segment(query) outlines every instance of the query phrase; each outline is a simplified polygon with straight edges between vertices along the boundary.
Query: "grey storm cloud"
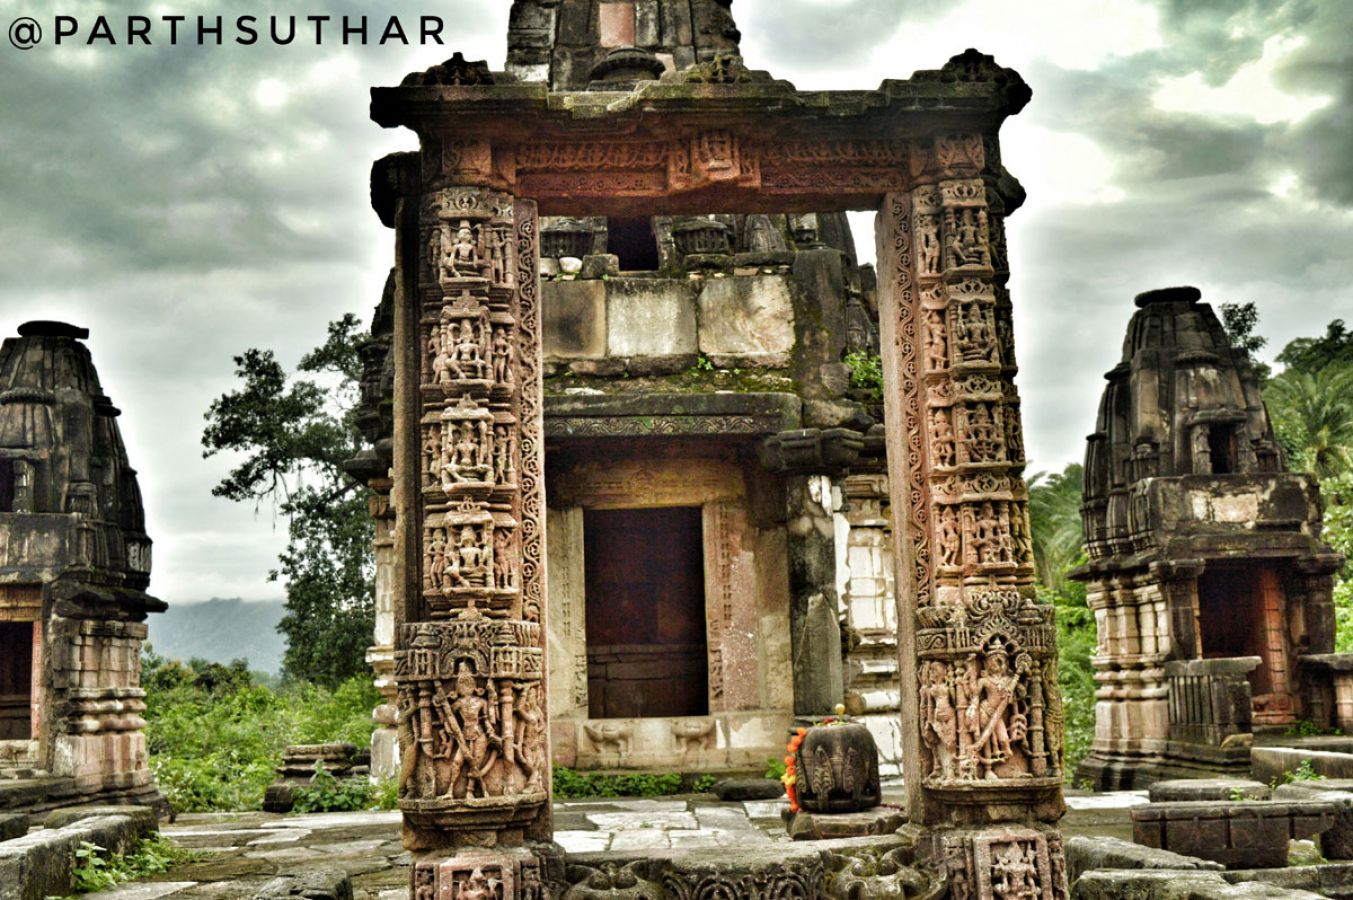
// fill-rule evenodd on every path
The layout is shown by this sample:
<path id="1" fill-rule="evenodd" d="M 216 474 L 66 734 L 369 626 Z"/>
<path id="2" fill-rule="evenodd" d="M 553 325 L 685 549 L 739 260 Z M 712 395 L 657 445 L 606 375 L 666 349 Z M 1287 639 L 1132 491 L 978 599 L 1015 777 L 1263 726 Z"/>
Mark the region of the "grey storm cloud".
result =
<path id="1" fill-rule="evenodd" d="M 156 549 L 154 589 L 173 602 L 239 595 L 258 600 L 281 592 L 264 580 L 285 538 L 269 514 L 209 496 L 231 460 L 203 459 L 198 442 L 207 404 L 235 384 L 231 357 L 249 347 L 271 347 L 287 365 L 323 339 L 325 323 L 349 311 L 369 316 L 391 261 L 393 241 L 368 208 L 367 173 L 373 158 L 415 145 L 411 134 L 380 129 L 367 119 L 367 90 L 460 52 L 501 66 L 508 0 L 345 1 L 322 4 L 330 17 L 443 17 L 446 46 L 197 46 L 0 48 L 0 336 L 32 317 L 62 317 L 92 328 L 90 345 L 106 388 L 123 411 L 122 428 L 141 479 Z M 1034 102 L 1004 131 L 1005 160 L 1030 189 L 1030 202 L 1009 223 L 1027 442 L 1035 468 L 1057 468 L 1081 456 L 1105 370 L 1115 363 L 1134 293 L 1168 283 L 1196 283 L 1211 302 L 1254 300 L 1273 353 L 1290 337 L 1320 333 L 1331 318 L 1353 315 L 1344 287 L 1353 282 L 1353 50 L 1353 4 L 1340 0 L 1104 0 L 1094 20 L 1073 0 L 1013 5 L 1006 0 L 739 0 L 735 7 L 748 63 L 809 89 L 825 85 L 873 88 L 883 77 L 904 77 L 974 45 L 1019 69 L 1034 88 Z M 1207 109 L 1207 91 L 1220 91 L 1264 57 L 1276 35 L 1287 41 L 1271 81 L 1282 92 L 1330 97 L 1328 104 L 1299 118 Z M 0 18 L 158 14 L 162 4 L 83 0 L 0 0 Z M 308 15 L 316 11 L 292 0 L 170 0 L 163 9 L 188 15 Z M 1171 80 L 1194 79 L 1205 100 L 1184 111 L 1162 108 L 1157 92 Z M 1119 32 L 1145 35 L 1136 42 L 1111 41 Z M 1086 61 L 1087 36 L 1104 47 Z"/>

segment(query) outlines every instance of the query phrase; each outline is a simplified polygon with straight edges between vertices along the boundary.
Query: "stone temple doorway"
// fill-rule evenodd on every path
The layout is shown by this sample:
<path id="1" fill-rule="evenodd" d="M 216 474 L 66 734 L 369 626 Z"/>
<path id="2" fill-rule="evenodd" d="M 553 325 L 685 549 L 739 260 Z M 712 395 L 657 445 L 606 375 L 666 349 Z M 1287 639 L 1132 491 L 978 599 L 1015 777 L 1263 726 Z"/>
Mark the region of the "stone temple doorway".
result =
<path id="1" fill-rule="evenodd" d="M 1279 573 L 1270 565 L 1209 564 L 1198 580 L 1198 630 L 1203 658 L 1259 657 L 1261 662 L 1250 676 L 1255 724 L 1283 724 L 1294 720 L 1295 711 L 1285 625 L 1286 605 Z"/>
<path id="2" fill-rule="evenodd" d="M 33 708 L 33 622 L 0 622 L 0 740 L 14 740 L 25 741 L 33 738 L 32 722 Z"/>
<path id="3" fill-rule="evenodd" d="M 589 716 L 593 719 L 696 716 L 709 713 L 702 519 L 700 507 L 667 508 L 586 510 L 584 517 L 587 651 Z"/>

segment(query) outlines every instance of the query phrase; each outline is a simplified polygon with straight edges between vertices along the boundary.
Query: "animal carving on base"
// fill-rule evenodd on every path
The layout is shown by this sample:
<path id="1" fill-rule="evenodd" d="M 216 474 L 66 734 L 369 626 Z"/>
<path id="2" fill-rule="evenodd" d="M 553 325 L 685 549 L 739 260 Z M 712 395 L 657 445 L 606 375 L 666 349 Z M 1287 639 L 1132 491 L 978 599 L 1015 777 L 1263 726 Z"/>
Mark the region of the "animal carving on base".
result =
<path id="1" fill-rule="evenodd" d="M 628 724 L 608 723 L 601 724 L 584 724 L 583 729 L 593 746 L 594 752 L 601 754 L 612 752 L 618 755 L 626 755 L 631 752 L 632 744 L 633 726 Z"/>

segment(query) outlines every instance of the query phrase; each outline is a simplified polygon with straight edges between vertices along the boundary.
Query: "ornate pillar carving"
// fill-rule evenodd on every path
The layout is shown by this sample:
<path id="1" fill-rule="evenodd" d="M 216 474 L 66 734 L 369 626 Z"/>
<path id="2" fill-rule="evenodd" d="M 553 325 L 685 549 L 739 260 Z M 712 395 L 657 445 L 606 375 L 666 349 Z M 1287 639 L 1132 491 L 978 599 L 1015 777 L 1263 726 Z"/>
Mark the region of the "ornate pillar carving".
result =
<path id="1" fill-rule="evenodd" d="M 926 826 L 927 854 L 950 869 L 951 892 L 958 898 L 993 896 L 1003 872 L 1019 868 L 1034 898 L 1064 898 L 1066 884 L 1059 837 L 1046 825 L 1061 817 L 1062 714 L 1056 667 L 1056 636 L 1052 608 L 1036 602 L 1019 407 L 1008 318 L 997 261 L 1003 254 L 999 225 L 988 197 L 986 148 L 980 135 L 938 135 L 931 146 L 915 148 L 912 168 L 918 187 L 885 196 L 877 231 L 889 470 L 898 560 L 899 648 L 904 723 L 915 723 L 915 733 L 904 734 L 904 768 L 911 791 L 911 822 Z"/>
<path id="2" fill-rule="evenodd" d="M 489 885 L 503 898 L 541 896 L 540 861 L 523 844 L 550 838 L 548 720 L 544 665 L 543 443 L 542 439 L 537 220 L 535 203 L 479 188 L 451 187 L 421 195 L 416 246 L 417 290 L 409 295 L 417 316 L 419 467 L 399 473 L 419 526 L 418 578 L 426 620 L 401 622 L 396 639 L 395 662 L 401 750 L 400 802 L 406 846 L 415 851 L 448 851 L 414 861 L 414 895 L 461 896 Z"/>

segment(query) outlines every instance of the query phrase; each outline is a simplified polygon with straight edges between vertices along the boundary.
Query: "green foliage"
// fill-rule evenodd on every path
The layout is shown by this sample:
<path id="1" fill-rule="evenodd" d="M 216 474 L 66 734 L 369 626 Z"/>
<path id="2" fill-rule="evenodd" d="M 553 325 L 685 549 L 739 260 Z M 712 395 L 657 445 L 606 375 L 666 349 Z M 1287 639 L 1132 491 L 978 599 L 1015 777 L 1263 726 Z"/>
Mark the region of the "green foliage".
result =
<path id="1" fill-rule="evenodd" d="M 1302 760 L 1296 769 L 1284 773 L 1284 781 L 1289 784 L 1293 783 L 1324 780 L 1325 776 L 1315 772 L 1311 758 L 1307 758 Z"/>
<path id="2" fill-rule="evenodd" d="M 1353 366 L 1329 366 L 1313 374 L 1290 368 L 1268 382 L 1264 394 L 1277 437 L 1287 454 L 1289 465 L 1294 469 L 1310 473 L 1323 482 L 1353 470 Z"/>
<path id="3" fill-rule="evenodd" d="M 692 787 L 692 793 L 707 793 L 711 791 L 719 779 L 714 775 L 706 774 L 700 776 L 694 780 Z"/>
<path id="4" fill-rule="evenodd" d="M 766 779 L 781 780 L 786 773 L 787 766 L 783 758 L 771 757 L 767 759 L 767 769 L 764 775 Z"/>
<path id="5" fill-rule="evenodd" d="M 1353 332 L 1347 329 L 1343 320 L 1337 319 L 1328 324 L 1325 336 L 1318 338 L 1298 338 L 1290 341 L 1276 357 L 1277 361 L 1284 364 L 1288 369 L 1313 374 L 1331 366 L 1345 367 L 1353 366 Z"/>
<path id="6" fill-rule="evenodd" d="M 1055 606 L 1058 635 L 1058 672 L 1064 719 L 1064 771 L 1069 776 L 1089 751 L 1093 739 L 1095 719 L 1094 712 L 1096 683 L 1091 659 L 1096 647 L 1096 633 L 1093 615 L 1087 604 L 1084 584 L 1066 581 L 1061 589 L 1040 588 L 1040 600 Z"/>
<path id="7" fill-rule="evenodd" d="M 324 767 L 322 762 L 317 759 L 310 784 L 295 791 L 293 811 L 297 813 L 354 811 L 371 808 L 376 800 L 376 788 L 365 779 L 360 778 L 338 779 Z"/>
<path id="8" fill-rule="evenodd" d="M 375 808 L 386 811 L 393 811 L 398 809 L 398 789 L 399 785 L 397 779 L 390 779 L 379 782 L 375 787 L 374 800 Z"/>
<path id="9" fill-rule="evenodd" d="M 1036 570 L 1041 584 L 1059 591 L 1066 582 L 1066 573 L 1082 558 L 1082 525 L 1080 510 L 1083 488 L 1083 470 L 1081 464 L 1071 463 L 1060 473 L 1037 473 L 1029 479 L 1029 508 Z"/>
<path id="10" fill-rule="evenodd" d="M 1242 304 L 1224 303 L 1220 305 L 1223 325 L 1234 348 L 1243 352 L 1254 366 L 1262 383 L 1267 380 L 1271 372 L 1271 368 L 1259 360 L 1257 354 L 1267 343 L 1267 338 L 1255 334 L 1254 330 L 1258 323 L 1258 312 L 1253 301 Z"/>
<path id="11" fill-rule="evenodd" d="M 618 797 L 625 796 L 651 797 L 682 793 L 682 777 L 677 773 L 656 774 L 641 773 L 616 775 L 600 773 L 581 773 L 566 767 L 555 767 L 553 773 L 553 791 L 556 798 Z"/>
<path id="12" fill-rule="evenodd" d="M 181 812 L 257 810 L 287 744 L 347 741 L 362 746 L 368 743 L 374 726 L 369 711 L 382 700 L 367 675 L 353 677 L 334 690 L 307 683 L 290 682 L 277 690 L 236 678 L 207 680 L 191 665 L 147 653 L 143 658 L 143 684 L 147 691 L 147 739 L 151 766 L 159 785 L 173 807 Z M 238 672 L 238 662 L 225 670 Z"/>
<path id="13" fill-rule="evenodd" d="M 244 458 L 213 490 L 213 494 L 238 502 L 272 503 L 288 522 L 288 542 L 269 578 L 286 580 L 287 612 L 278 627 L 289 639 L 283 667 L 288 675 L 333 687 L 365 670 L 364 655 L 374 620 L 373 526 L 366 510 L 366 488 L 343 471 L 343 463 L 361 449 L 364 441 L 357 427 L 357 383 L 361 370 L 359 351 L 368 339 L 352 314 L 329 324 L 327 342 L 301 359 L 298 371 L 316 374 L 320 379 L 291 378 L 269 350 L 250 349 L 234 360 L 243 386 L 214 400 L 205 415 L 208 423 L 202 436 L 205 457 L 226 451 Z"/>
<path id="14" fill-rule="evenodd" d="M 716 368 L 710 359 L 703 354 L 700 354 L 697 359 L 694 368 L 696 372 L 713 372 Z"/>
<path id="15" fill-rule="evenodd" d="M 1342 730 L 1338 728 L 1325 729 L 1310 720 L 1302 719 L 1297 721 L 1287 728 L 1285 735 L 1292 737 L 1305 737 L 1327 735 L 1342 735 Z"/>
<path id="16" fill-rule="evenodd" d="M 76 861 L 72 870 L 75 893 L 86 893 L 111 889 L 119 884 L 166 872 L 176 865 L 201 858 L 203 853 L 184 849 L 158 833 L 153 833 L 139 841 L 131 854 L 110 854 L 103 848 L 88 842 L 82 842 L 76 852 Z"/>
<path id="17" fill-rule="evenodd" d="M 850 381 L 853 388 L 866 392 L 873 401 L 881 401 L 883 396 L 883 379 L 881 357 L 866 350 L 848 351 L 843 360 L 851 369 Z"/>

